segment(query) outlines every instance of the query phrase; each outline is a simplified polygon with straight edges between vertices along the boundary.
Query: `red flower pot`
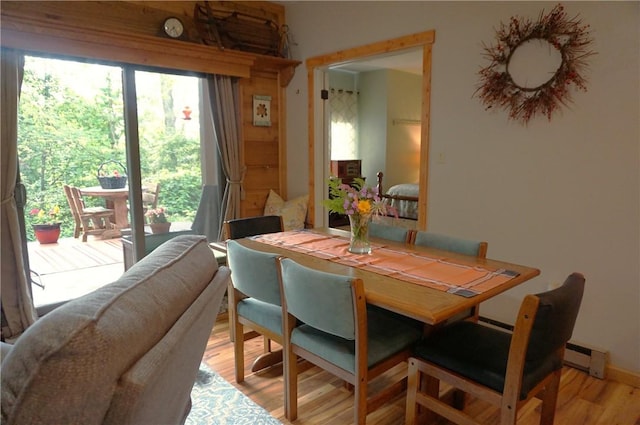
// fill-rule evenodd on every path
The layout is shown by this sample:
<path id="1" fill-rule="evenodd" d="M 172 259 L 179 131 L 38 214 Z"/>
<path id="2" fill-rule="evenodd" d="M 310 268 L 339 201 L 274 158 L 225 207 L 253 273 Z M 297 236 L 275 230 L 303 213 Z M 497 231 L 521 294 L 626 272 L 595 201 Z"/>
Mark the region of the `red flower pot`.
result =
<path id="1" fill-rule="evenodd" d="M 33 225 L 34 233 L 36 238 L 40 244 L 46 244 L 57 243 L 60 235 L 61 230 L 60 223 L 56 223 L 54 224 L 45 224 Z"/>

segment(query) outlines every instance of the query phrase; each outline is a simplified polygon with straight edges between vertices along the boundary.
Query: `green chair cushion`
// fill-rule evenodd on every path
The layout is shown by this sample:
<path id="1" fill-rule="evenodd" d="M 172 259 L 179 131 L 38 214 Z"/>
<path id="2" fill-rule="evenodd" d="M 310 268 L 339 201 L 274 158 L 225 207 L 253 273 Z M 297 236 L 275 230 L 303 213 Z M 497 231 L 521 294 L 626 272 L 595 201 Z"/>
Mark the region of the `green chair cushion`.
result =
<path id="1" fill-rule="evenodd" d="M 368 341 L 368 357 L 367 362 L 369 368 L 375 365 L 396 353 L 402 351 L 416 342 L 422 334 L 420 327 L 392 313 L 382 309 L 367 309 Z M 295 328 L 292 333 L 291 342 L 350 372 L 355 374 L 355 341 L 339 337 L 319 330 L 307 325 L 302 325 Z"/>
<path id="2" fill-rule="evenodd" d="M 282 335 L 282 310 L 281 306 L 263 302 L 253 298 L 245 298 L 238 303 L 237 309 L 238 315 L 245 318 L 266 328 L 279 335 Z"/>

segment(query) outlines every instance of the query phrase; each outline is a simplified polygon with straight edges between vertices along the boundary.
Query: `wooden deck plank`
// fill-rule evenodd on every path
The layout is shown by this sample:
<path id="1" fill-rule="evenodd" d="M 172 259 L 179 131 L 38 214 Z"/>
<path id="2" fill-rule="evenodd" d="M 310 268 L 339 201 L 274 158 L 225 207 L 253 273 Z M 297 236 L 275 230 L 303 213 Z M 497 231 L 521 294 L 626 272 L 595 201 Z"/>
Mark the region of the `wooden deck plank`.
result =
<path id="1" fill-rule="evenodd" d="M 37 242 L 28 242 L 30 269 L 38 275 L 32 276 L 35 282 L 42 284 L 45 288 L 32 284 L 33 299 L 35 307 L 76 298 L 86 294 L 117 279 L 124 271 L 124 264 L 122 246 L 119 238 L 106 240 L 96 239 L 91 239 L 87 242 L 71 238 L 62 238 L 55 244 L 48 244 L 42 245 Z"/>

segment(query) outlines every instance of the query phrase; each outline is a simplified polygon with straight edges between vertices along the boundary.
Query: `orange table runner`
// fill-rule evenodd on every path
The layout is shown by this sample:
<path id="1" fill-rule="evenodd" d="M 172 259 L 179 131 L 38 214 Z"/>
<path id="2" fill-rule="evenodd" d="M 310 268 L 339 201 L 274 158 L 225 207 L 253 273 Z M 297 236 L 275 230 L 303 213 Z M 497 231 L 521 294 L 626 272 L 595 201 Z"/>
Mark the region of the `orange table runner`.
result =
<path id="1" fill-rule="evenodd" d="M 494 270 L 457 263 L 444 257 L 429 256 L 425 253 L 404 251 L 373 242 L 371 254 L 353 254 L 348 252 L 349 240 L 345 237 L 320 234 L 307 230 L 298 230 L 254 236 L 250 238 L 259 242 L 306 254 L 402 280 L 467 297 L 471 297 L 500 285 L 517 276 L 517 272 L 503 269 Z"/>

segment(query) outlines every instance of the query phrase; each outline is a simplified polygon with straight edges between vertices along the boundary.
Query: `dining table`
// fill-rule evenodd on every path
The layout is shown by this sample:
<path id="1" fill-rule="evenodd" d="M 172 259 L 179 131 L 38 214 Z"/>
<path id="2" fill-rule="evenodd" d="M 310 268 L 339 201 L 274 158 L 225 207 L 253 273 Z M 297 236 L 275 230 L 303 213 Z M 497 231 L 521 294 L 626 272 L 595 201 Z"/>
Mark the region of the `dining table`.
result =
<path id="1" fill-rule="evenodd" d="M 429 326 L 437 326 L 474 308 L 486 301 L 539 275 L 541 271 L 534 267 L 486 258 L 482 258 L 411 244 L 371 238 L 372 250 L 370 254 L 351 254 L 348 250 L 350 233 L 341 229 L 329 228 L 316 228 L 254 236 L 238 240 L 243 246 L 262 251 L 273 252 L 292 259 L 300 264 L 330 273 L 342 274 L 363 279 L 366 302 L 420 321 Z"/>
<path id="2" fill-rule="evenodd" d="M 80 191 L 83 196 L 99 197 L 104 199 L 106 207 L 114 209 L 115 221 L 115 226 L 117 230 L 130 227 L 129 220 L 129 209 L 127 205 L 127 202 L 129 194 L 129 188 L 126 186 L 122 188 L 114 189 L 106 189 L 99 186 L 80 188 Z"/>

